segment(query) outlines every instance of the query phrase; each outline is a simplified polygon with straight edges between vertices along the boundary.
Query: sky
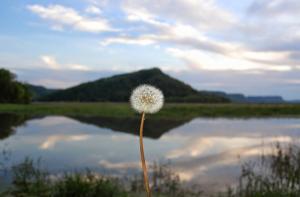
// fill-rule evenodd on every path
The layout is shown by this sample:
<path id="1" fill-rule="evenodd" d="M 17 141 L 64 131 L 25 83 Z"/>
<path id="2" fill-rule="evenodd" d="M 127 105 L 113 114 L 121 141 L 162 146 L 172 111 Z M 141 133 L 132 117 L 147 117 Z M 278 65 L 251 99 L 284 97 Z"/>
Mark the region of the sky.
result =
<path id="1" fill-rule="evenodd" d="M 247 95 L 280 95 L 287 99 L 300 99 L 300 0 L 241 0 L 237 1 L 227 0 L 51 0 L 2 0 L 0 8 L 0 67 L 6 68 L 17 74 L 19 80 L 26 82 L 51 88 L 67 88 L 81 83 L 116 74 L 154 67 L 158 67 L 166 73 L 183 81 L 200 90 L 216 90 L 231 93 L 243 93 Z"/>

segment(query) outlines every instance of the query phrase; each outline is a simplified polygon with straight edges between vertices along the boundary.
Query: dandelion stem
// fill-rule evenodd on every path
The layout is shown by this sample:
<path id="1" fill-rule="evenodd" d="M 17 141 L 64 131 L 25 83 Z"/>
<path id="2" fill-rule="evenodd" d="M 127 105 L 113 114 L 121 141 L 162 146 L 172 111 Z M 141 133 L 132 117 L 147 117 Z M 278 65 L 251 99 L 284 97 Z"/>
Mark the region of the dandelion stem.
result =
<path id="1" fill-rule="evenodd" d="M 149 183 L 148 177 L 147 168 L 145 160 L 144 152 L 143 137 L 143 132 L 145 116 L 145 113 L 142 113 L 142 115 L 140 127 L 140 139 L 139 137 L 140 146 L 141 162 L 143 171 L 144 183 L 145 189 L 147 193 L 147 197 L 151 197 L 151 193 Z"/>

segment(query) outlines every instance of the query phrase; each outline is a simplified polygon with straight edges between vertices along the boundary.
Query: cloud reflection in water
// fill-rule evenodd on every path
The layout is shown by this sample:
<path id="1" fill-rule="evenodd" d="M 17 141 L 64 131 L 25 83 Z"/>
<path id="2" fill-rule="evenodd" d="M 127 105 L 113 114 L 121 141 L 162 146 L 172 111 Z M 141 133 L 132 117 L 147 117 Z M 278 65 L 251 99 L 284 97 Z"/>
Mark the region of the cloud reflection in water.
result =
<path id="1" fill-rule="evenodd" d="M 149 164 L 155 161 L 164 162 L 171 161 L 171 167 L 187 182 L 199 183 L 214 188 L 218 188 L 225 183 L 231 184 L 240 173 L 240 162 L 256 159 L 263 153 L 272 154 L 271 147 L 277 142 L 285 143 L 296 142 L 300 138 L 299 119 L 202 119 L 198 118 L 182 125 L 177 122 L 168 122 L 168 130 L 160 130 L 161 133 L 156 133 L 153 139 L 151 134 L 145 139 L 146 155 Z M 94 118 L 91 122 L 86 118 L 81 118 L 79 122 L 72 118 L 57 116 L 49 116 L 42 118 L 26 121 L 26 126 L 18 127 L 12 135 L 0 141 L 0 149 L 7 143 L 12 151 L 12 158 L 15 162 L 20 161 L 26 156 L 41 157 L 51 171 L 91 168 L 101 173 L 108 172 L 123 175 L 127 173 L 133 173 L 139 170 L 138 138 L 134 131 L 130 132 L 134 126 L 127 125 L 123 133 L 121 124 L 109 127 L 114 122 L 110 118 L 101 123 L 101 119 Z M 120 124 L 125 120 L 115 120 Z"/>

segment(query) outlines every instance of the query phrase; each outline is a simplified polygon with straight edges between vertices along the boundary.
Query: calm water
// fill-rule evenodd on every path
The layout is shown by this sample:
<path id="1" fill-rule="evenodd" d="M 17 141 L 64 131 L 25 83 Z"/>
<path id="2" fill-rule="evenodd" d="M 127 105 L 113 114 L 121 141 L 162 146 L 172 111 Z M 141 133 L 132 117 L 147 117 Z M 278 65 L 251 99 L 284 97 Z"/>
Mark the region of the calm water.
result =
<path id="1" fill-rule="evenodd" d="M 222 188 L 235 182 L 240 172 L 240 164 L 246 161 L 257 159 L 261 153 L 271 154 L 271 148 L 277 142 L 287 143 L 297 141 L 300 137 L 300 119 L 209 119 L 197 118 L 192 120 L 172 121 L 157 121 L 146 119 L 145 144 L 147 162 L 159 161 L 163 163 L 170 162 L 172 169 L 180 175 L 181 179 L 191 183 L 201 184 L 208 189 Z M 139 123 L 137 119 L 116 119 L 89 117 L 67 117 L 61 116 L 31 117 L 2 114 L 0 118 L 0 161 L 7 166 L 21 162 L 27 156 L 34 158 L 42 158 L 42 162 L 51 172 L 58 173 L 62 171 L 88 168 L 109 175 L 125 175 L 136 174 L 140 168 L 139 163 L 139 149 L 137 132 Z"/>

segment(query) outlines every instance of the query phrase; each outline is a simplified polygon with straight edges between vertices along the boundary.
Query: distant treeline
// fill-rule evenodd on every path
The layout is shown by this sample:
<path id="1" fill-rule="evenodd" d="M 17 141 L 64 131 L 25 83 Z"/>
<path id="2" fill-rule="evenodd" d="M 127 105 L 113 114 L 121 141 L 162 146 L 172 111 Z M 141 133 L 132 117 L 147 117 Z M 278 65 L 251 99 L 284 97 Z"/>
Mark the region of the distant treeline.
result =
<path id="1" fill-rule="evenodd" d="M 16 75 L 5 69 L 0 69 L 0 103 L 29 103 L 31 99 L 31 94 L 27 86 L 24 84 L 16 80 Z"/>

